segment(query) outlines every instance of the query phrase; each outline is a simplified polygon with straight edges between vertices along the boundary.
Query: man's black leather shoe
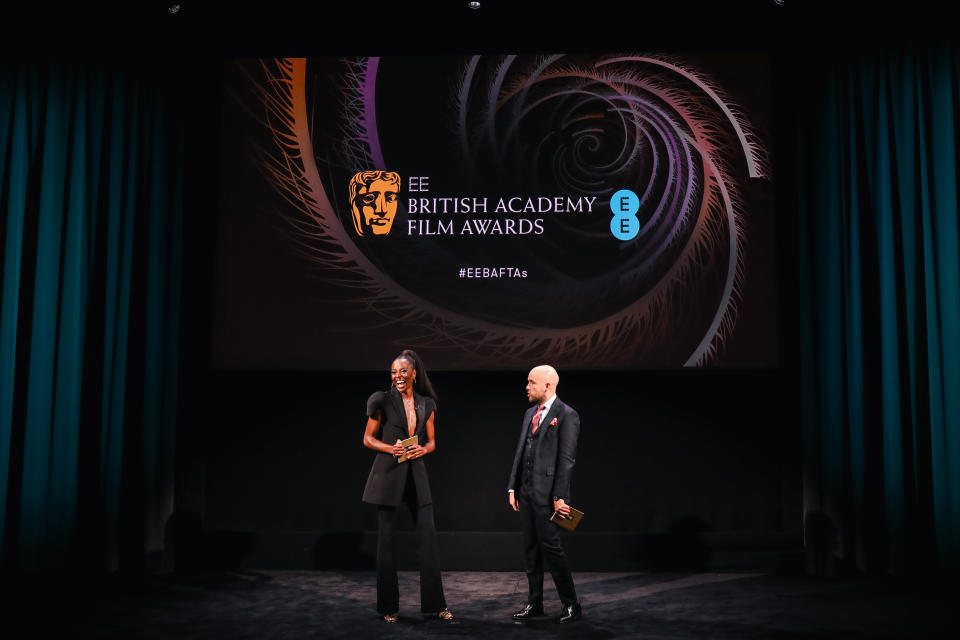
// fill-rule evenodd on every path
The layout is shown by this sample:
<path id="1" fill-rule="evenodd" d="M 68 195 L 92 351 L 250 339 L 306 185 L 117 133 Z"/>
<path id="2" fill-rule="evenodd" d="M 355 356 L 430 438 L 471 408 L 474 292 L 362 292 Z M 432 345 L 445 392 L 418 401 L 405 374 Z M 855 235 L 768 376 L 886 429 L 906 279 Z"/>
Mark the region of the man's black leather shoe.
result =
<path id="1" fill-rule="evenodd" d="M 578 602 L 571 605 L 564 605 L 561 611 L 561 614 L 559 618 L 559 623 L 561 624 L 573 622 L 580 619 L 582 616 L 582 611 L 581 606 Z"/>
<path id="2" fill-rule="evenodd" d="M 544 615 L 542 604 L 540 605 L 527 604 L 520 610 L 513 614 L 512 618 L 516 620 L 523 620 L 538 616 Z"/>

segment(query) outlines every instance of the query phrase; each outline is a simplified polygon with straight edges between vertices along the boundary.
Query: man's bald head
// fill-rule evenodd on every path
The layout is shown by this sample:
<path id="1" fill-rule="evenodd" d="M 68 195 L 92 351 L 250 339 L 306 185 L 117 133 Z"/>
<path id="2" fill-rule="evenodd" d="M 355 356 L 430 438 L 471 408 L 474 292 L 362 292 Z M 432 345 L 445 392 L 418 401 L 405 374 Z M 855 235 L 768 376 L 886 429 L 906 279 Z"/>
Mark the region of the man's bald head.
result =
<path id="1" fill-rule="evenodd" d="M 527 391 L 528 399 L 532 402 L 536 402 L 542 404 L 555 395 L 559 379 L 557 371 L 551 365 L 538 365 L 532 369 L 528 375 Z"/>
<path id="2" fill-rule="evenodd" d="M 538 365 L 532 369 L 531 373 L 536 372 L 536 375 L 543 376 L 546 381 L 551 383 L 555 387 L 559 380 L 558 372 L 550 365 Z"/>

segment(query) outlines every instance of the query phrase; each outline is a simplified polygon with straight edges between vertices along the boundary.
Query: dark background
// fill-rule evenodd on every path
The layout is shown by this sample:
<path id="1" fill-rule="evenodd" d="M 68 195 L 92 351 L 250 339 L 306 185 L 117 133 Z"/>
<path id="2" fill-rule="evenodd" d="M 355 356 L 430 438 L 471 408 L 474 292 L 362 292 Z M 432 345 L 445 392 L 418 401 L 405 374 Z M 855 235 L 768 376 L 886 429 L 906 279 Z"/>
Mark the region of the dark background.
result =
<path id="1" fill-rule="evenodd" d="M 583 371 L 563 375 L 558 394 L 581 412 L 582 431 L 573 483 L 573 502 L 588 515 L 571 539 L 579 565 L 596 569 L 661 566 L 778 566 L 799 546 L 800 506 L 797 411 L 784 396 L 782 375 L 769 372 L 675 372 L 624 373 Z M 206 374 L 205 418 L 197 415 L 194 430 L 180 433 L 180 451 L 190 450 L 193 464 L 180 467 L 190 476 L 177 495 L 182 515 L 190 497 L 197 503 L 193 533 L 208 538 L 193 540 L 189 549 L 177 546 L 178 553 L 197 554 L 192 560 L 266 568 L 321 568 L 327 566 L 372 566 L 376 510 L 359 499 L 374 454 L 360 446 L 367 390 L 386 387 L 386 374 L 218 372 Z M 526 371 L 509 372 L 441 372 L 432 376 L 441 399 L 437 417 L 438 451 L 427 462 L 432 481 L 441 548 L 450 569 L 511 569 L 518 559 L 519 544 L 497 544 L 500 534 L 517 532 L 518 523 L 506 503 L 506 486 L 523 412 L 528 405 L 523 391 Z"/>

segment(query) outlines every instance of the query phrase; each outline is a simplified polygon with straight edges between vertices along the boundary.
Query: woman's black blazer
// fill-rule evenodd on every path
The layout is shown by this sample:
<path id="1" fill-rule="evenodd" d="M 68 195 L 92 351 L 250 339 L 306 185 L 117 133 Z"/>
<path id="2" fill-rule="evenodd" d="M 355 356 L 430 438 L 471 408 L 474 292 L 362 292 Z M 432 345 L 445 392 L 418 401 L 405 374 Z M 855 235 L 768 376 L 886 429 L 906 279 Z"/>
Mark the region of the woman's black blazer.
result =
<path id="1" fill-rule="evenodd" d="M 397 507 L 402 501 L 408 478 L 412 476 L 415 483 L 418 505 L 432 504 L 432 499 L 424 458 L 399 463 L 391 454 L 376 452 L 375 457 L 362 496 L 362 502 Z M 382 417 L 378 439 L 391 445 L 398 439 L 403 440 L 409 437 L 406 418 L 400 393 L 392 386 L 387 392 L 379 391 L 372 394 L 367 401 L 367 417 L 374 417 L 380 410 Z M 426 421 L 437 410 L 433 398 L 414 393 L 414 401 L 417 418 L 416 434 L 422 447 L 427 442 Z"/>

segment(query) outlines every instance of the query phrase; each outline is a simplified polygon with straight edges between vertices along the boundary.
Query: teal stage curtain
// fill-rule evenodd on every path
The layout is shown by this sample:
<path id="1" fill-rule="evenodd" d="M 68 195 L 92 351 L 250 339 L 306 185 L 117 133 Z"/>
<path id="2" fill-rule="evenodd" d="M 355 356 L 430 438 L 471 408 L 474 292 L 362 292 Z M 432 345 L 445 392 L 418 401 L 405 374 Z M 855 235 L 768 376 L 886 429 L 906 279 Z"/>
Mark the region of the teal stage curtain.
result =
<path id="1" fill-rule="evenodd" d="M 182 136 L 163 73 L 133 66 L 36 62 L 0 65 L 0 282 L 0 546 L 5 569 L 38 570 L 77 566 L 109 570 L 133 568 L 165 553 L 164 529 L 173 508 L 173 453 L 177 384 L 182 205 Z"/>
<path id="2" fill-rule="evenodd" d="M 802 417 L 804 436 L 804 501 L 806 545 L 819 551 L 815 571 L 902 574 L 960 569 L 960 253 L 958 249 L 958 161 L 960 134 L 960 58 L 956 49 L 941 45 L 924 48 L 917 45 L 873 53 L 849 54 L 811 70 L 803 105 L 799 141 L 798 218 Z"/>

